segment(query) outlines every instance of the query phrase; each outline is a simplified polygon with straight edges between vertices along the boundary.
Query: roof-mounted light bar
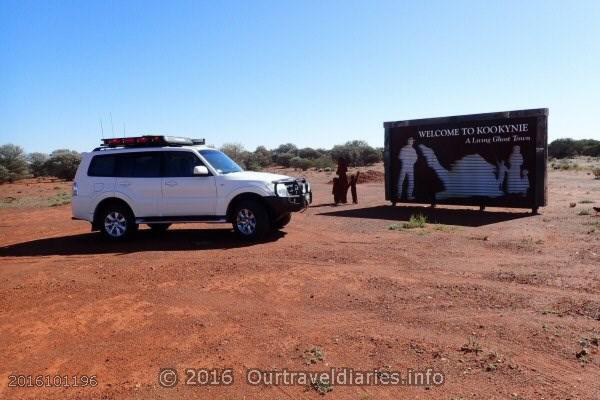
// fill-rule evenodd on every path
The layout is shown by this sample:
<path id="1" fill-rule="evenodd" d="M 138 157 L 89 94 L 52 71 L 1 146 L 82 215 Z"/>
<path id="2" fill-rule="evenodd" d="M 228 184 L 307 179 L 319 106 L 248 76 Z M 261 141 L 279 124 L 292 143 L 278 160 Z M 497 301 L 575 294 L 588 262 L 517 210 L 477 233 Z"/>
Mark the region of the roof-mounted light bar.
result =
<path id="1" fill-rule="evenodd" d="M 159 135 L 144 135 L 146 136 L 135 137 L 102 139 L 103 145 L 105 147 L 134 147 L 157 146 L 184 146 L 201 145 L 205 144 L 205 139 L 192 139 L 184 137 L 167 136 Z"/>

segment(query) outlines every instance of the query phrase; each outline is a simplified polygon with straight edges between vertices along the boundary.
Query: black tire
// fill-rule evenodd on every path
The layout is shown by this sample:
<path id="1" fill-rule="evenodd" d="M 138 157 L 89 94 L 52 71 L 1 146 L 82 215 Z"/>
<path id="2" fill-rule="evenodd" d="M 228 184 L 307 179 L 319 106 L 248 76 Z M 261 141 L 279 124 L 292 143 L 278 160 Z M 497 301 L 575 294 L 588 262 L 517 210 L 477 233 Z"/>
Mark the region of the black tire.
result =
<path id="1" fill-rule="evenodd" d="M 290 223 L 291 219 L 292 218 L 291 213 L 286 213 L 288 214 L 285 214 L 273 223 L 273 228 L 276 229 L 281 229 Z"/>
<path id="2" fill-rule="evenodd" d="M 119 204 L 114 205 L 108 205 L 101 211 L 99 222 L 100 230 L 105 238 L 111 241 L 122 241 L 128 239 L 137 231 L 139 226 L 135 223 L 135 219 L 133 214 L 129 208 Z"/>
<path id="3" fill-rule="evenodd" d="M 264 206 L 258 202 L 253 200 L 245 200 L 236 205 L 232 219 L 233 229 L 240 238 L 251 241 L 263 238 L 270 230 L 270 224 L 268 212 Z"/>
<path id="4" fill-rule="evenodd" d="M 154 232 L 158 233 L 162 233 L 166 232 L 171 225 L 170 223 L 151 223 L 153 224 L 148 224 L 149 228 Z"/>

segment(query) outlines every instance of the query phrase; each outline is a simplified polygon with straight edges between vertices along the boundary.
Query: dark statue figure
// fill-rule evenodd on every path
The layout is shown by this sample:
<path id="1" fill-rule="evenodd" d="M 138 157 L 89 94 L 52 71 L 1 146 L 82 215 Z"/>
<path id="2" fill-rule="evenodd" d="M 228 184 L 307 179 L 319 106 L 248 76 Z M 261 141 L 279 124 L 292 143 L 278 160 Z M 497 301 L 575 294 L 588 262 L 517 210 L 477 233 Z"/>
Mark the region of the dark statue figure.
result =
<path id="1" fill-rule="evenodd" d="M 357 185 L 360 172 L 361 171 L 357 171 L 355 175 L 351 175 L 350 180 L 350 187 L 352 198 L 353 204 L 358 204 L 358 200 L 357 193 L 356 185 Z"/>
<path id="2" fill-rule="evenodd" d="M 336 205 L 340 203 L 345 204 L 347 203 L 347 193 L 349 188 L 351 189 L 352 199 L 354 204 L 358 204 L 356 185 L 358 181 L 359 171 L 355 175 L 351 175 L 349 180 L 347 173 L 348 169 L 348 162 L 344 159 L 338 159 L 338 167 L 336 173 L 338 176 L 333 179 L 333 186 L 332 193 L 334 197 L 334 202 Z"/>

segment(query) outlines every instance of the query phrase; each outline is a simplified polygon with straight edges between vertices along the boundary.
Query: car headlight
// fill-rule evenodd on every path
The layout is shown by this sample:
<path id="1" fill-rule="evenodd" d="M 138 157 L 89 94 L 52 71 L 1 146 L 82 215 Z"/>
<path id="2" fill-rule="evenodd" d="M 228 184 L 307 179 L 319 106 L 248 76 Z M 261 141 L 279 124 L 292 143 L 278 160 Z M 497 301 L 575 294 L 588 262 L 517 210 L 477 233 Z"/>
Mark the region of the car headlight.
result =
<path id="1" fill-rule="evenodd" d="M 276 195 L 280 197 L 288 197 L 289 195 L 286 185 L 282 183 L 271 183 L 267 185 L 270 190 Z"/>
<path id="2" fill-rule="evenodd" d="M 287 188 L 288 187 L 284 184 L 280 183 L 275 185 L 276 189 L 276 192 L 277 196 L 282 197 L 288 197 L 289 195 Z"/>

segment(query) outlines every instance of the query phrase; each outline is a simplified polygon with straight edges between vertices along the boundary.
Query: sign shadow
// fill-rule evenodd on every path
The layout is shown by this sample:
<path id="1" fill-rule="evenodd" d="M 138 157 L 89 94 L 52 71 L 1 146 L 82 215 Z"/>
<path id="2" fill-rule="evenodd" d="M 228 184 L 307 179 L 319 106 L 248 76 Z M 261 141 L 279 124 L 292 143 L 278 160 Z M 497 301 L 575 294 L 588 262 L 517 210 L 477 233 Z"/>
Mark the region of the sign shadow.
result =
<path id="1" fill-rule="evenodd" d="M 375 219 L 393 221 L 408 221 L 410 217 L 416 214 L 421 214 L 425 216 L 430 223 L 461 226 L 476 227 L 482 226 L 533 216 L 535 215 L 528 212 L 496 211 L 483 211 L 468 209 L 452 209 L 409 206 L 401 206 L 382 205 L 371 207 L 347 209 L 343 210 L 326 212 L 317 214 L 332 217 L 343 217 L 352 218 Z"/>

